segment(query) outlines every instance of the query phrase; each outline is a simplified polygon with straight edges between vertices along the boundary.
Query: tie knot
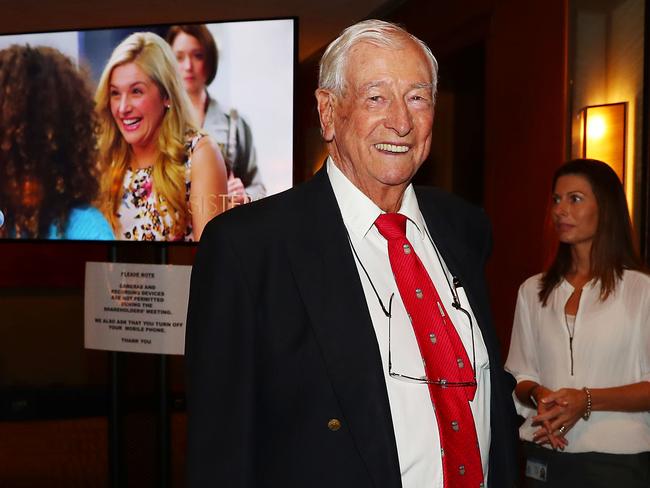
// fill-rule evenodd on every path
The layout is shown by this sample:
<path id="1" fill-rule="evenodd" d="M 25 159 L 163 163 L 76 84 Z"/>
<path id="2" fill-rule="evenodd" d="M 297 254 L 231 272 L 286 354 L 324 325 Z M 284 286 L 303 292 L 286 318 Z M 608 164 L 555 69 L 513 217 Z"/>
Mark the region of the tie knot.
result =
<path id="1" fill-rule="evenodd" d="M 388 240 L 398 238 L 402 238 L 406 236 L 406 216 L 398 213 L 386 213 L 381 215 L 376 219 L 375 224 L 380 233 Z"/>

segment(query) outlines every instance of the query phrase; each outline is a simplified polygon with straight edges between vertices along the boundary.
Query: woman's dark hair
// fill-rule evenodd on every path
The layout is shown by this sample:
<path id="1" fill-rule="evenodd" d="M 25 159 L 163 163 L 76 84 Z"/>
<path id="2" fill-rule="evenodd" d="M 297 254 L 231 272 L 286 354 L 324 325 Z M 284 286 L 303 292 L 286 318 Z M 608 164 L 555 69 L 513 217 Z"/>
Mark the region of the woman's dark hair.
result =
<path id="1" fill-rule="evenodd" d="M 92 204 L 98 190 L 96 143 L 96 123 L 93 98 L 86 77 L 82 76 L 71 60 L 53 48 L 14 45 L 0 52 L 0 207 L 5 216 L 5 224 L 0 231 L 0 236 L 26 238 L 47 238 L 54 223 L 59 236 L 63 235 L 72 208 Z"/>
<path id="2" fill-rule="evenodd" d="M 171 46 L 178 34 L 182 32 L 197 39 L 204 51 L 205 59 L 205 65 L 206 85 L 210 84 L 216 76 L 218 64 L 218 50 L 214 38 L 207 27 L 203 24 L 189 24 L 185 25 L 174 25 L 169 28 L 166 36 L 166 40 Z"/>
<path id="3" fill-rule="evenodd" d="M 598 225 L 591 249 L 591 275 L 599 280 L 601 288 L 600 299 L 605 300 L 615 289 L 617 282 L 622 276 L 624 269 L 643 270 L 645 269 L 634 243 L 633 232 L 624 191 L 619 178 L 609 165 L 601 161 L 589 159 L 574 159 L 562 165 L 554 174 L 552 185 L 553 192 L 559 178 L 566 175 L 576 175 L 584 177 L 589 183 L 596 199 L 598 207 Z M 545 307 L 551 292 L 572 269 L 571 245 L 561 242 L 551 266 L 542 276 L 539 293 L 539 299 Z"/>

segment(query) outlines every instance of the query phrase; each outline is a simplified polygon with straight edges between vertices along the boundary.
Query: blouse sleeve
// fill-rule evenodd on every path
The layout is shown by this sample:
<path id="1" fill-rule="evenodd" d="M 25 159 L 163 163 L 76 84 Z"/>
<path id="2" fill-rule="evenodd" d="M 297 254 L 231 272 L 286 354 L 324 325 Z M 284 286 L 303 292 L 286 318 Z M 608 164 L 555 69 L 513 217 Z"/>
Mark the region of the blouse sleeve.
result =
<path id="1" fill-rule="evenodd" d="M 527 380 L 540 383 L 539 373 L 538 350 L 536 346 L 535 333 L 533 329 L 534 325 L 531 320 L 531 306 L 539 306 L 536 294 L 526 293 L 526 282 L 519 289 L 514 318 L 509 353 L 504 368 L 513 375 L 518 383 Z M 521 403 L 513 393 L 517 413 L 525 417 L 535 412 L 527 406 Z"/>

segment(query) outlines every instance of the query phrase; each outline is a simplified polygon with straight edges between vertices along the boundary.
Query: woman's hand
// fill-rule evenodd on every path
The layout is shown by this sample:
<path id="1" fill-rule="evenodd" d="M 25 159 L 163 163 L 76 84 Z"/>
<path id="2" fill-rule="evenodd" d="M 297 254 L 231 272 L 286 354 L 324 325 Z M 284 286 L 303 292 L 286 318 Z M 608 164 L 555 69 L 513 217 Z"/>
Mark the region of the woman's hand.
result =
<path id="1" fill-rule="evenodd" d="M 564 436 L 580 419 L 584 415 L 587 405 L 587 396 L 585 391 L 571 388 L 563 388 L 556 391 L 547 391 L 539 397 L 538 415 L 533 418 L 533 425 L 540 424 L 544 427 L 534 433 L 534 437 L 536 442 L 548 440 L 554 448 L 560 447 L 562 450 L 568 443 Z M 558 441 L 554 443 L 553 440 Z"/>
<path id="2" fill-rule="evenodd" d="M 546 414 L 556 406 L 553 401 L 541 402 L 542 398 L 545 398 L 555 392 L 532 380 L 522 380 L 516 386 L 514 391 L 516 396 L 521 403 L 537 410 L 538 414 L 533 420 L 542 415 Z M 549 420 L 541 420 L 536 422 L 534 421 L 533 425 L 540 426 L 540 429 L 534 433 L 533 441 L 539 444 L 550 444 L 555 449 L 564 449 L 568 443 L 562 434 L 555 431 Z"/>
<path id="3" fill-rule="evenodd" d="M 532 439 L 539 444 L 550 444 L 555 449 L 564 449 L 568 443 L 563 434 L 564 433 L 557 433 L 553 427 L 551 421 L 547 419 L 542 419 L 538 420 L 541 415 L 549 415 L 549 413 L 557 405 L 552 401 L 545 402 L 542 400 L 547 398 L 555 392 L 541 385 L 535 388 L 531 394 L 537 403 L 538 416 L 533 417 L 533 425 L 541 425 L 540 429 L 535 432 Z"/>

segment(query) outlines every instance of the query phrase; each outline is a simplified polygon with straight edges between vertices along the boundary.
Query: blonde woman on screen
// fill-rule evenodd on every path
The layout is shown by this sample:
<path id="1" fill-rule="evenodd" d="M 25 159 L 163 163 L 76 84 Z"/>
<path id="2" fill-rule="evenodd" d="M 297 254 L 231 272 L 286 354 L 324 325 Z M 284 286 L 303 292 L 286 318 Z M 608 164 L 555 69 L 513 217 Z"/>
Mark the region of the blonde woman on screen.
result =
<path id="1" fill-rule="evenodd" d="M 200 131 L 193 118 L 188 99 L 176 70 L 176 64 L 172 51 L 164 40 L 154 33 L 134 33 L 115 48 L 100 79 L 95 98 L 100 124 L 99 148 L 102 171 L 102 209 L 120 240 L 183 241 L 199 240 L 204 227 L 209 220 L 225 209 L 226 171 L 222 156 L 211 139 Z"/>

